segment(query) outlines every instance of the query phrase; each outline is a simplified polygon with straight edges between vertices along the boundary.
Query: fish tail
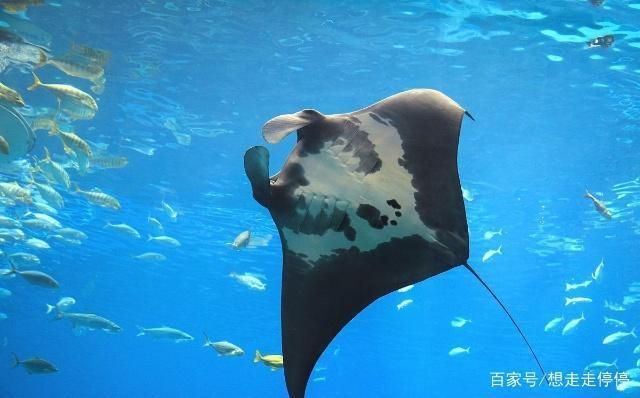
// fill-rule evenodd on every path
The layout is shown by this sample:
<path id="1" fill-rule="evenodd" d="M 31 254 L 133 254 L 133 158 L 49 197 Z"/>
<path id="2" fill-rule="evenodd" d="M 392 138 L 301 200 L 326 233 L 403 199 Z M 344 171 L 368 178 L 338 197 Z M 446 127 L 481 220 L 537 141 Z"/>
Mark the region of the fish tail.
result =
<path id="1" fill-rule="evenodd" d="M 496 253 L 500 254 L 504 254 L 502 252 L 502 245 L 500 245 L 497 250 Z"/>
<path id="2" fill-rule="evenodd" d="M 137 337 L 145 335 L 145 329 L 142 327 L 137 325 L 136 327 L 138 328 L 139 332 L 136 336 Z"/>
<path id="3" fill-rule="evenodd" d="M 618 358 L 616 358 L 612 363 L 613 366 L 617 369 L 618 369 L 617 361 L 618 363 Z"/>
<path id="4" fill-rule="evenodd" d="M 206 333 L 207 332 L 203 332 L 203 333 L 205 340 L 203 347 L 208 347 L 211 342 Z"/>
<path id="5" fill-rule="evenodd" d="M 497 234 L 500 236 L 502 236 L 503 232 L 503 230 L 504 229 L 500 228 Z"/>
<path id="6" fill-rule="evenodd" d="M 153 240 L 153 236 L 149 234 L 148 233 L 148 237 L 147 241 L 149 241 Z"/>
<path id="7" fill-rule="evenodd" d="M 261 354 L 258 349 L 257 351 L 256 349 L 255 355 L 253 361 L 255 363 L 259 362 L 262 358 Z"/>
<path id="8" fill-rule="evenodd" d="M 523 339 L 525 343 L 529 349 L 534 359 L 542 373 L 543 377 L 547 380 L 548 385 L 549 381 L 546 377 L 546 373 L 534 350 L 528 341 L 524 333 L 519 326 L 506 307 L 488 285 L 470 265 L 466 262 L 463 264 L 474 276 L 487 290 L 493 297 L 500 306 L 504 311 L 515 327 Z"/>
<path id="9" fill-rule="evenodd" d="M 586 320 L 585 315 L 584 317 L 584 312 L 581 313 L 581 318 L 582 320 Z"/>
<path id="10" fill-rule="evenodd" d="M 636 327 L 634 327 L 630 332 L 631 335 L 635 338 L 637 338 L 636 331 Z"/>
<path id="11" fill-rule="evenodd" d="M 565 306 L 567 306 L 571 304 L 571 299 L 567 297 L 565 297 Z"/>
<path id="12" fill-rule="evenodd" d="M 47 308 L 46 314 L 50 314 L 56 307 L 52 305 L 48 304 L 46 304 Z"/>
<path id="13" fill-rule="evenodd" d="M 32 91 L 42 85 L 42 83 L 38 77 L 33 71 L 32 74 L 34 79 L 34 83 L 30 86 L 27 89 L 27 90 Z"/>
<path id="14" fill-rule="evenodd" d="M 14 364 L 13 362 L 12 368 L 13 368 L 17 367 L 20 363 L 20 361 L 18 357 L 15 353 L 12 353 L 14 360 Z"/>

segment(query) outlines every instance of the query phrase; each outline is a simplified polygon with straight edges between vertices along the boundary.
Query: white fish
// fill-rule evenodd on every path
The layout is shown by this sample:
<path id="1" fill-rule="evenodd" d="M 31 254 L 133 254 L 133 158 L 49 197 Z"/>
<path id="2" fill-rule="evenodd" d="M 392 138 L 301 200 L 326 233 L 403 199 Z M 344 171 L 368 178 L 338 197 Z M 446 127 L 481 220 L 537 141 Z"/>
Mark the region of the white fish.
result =
<path id="1" fill-rule="evenodd" d="M 630 381 L 623 381 L 619 383 L 616 384 L 616 390 L 620 392 L 630 392 L 628 393 L 640 391 L 640 381 L 632 380 L 628 380 Z"/>
<path id="2" fill-rule="evenodd" d="M 618 312 L 626 311 L 626 308 L 623 306 L 619 304 L 610 302 L 605 300 L 604 307 L 605 308 L 613 311 Z"/>
<path id="3" fill-rule="evenodd" d="M 464 348 L 460 347 L 456 347 L 452 349 L 451 349 L 448 354 L 450 356 L 457 356 L 465 354 L 470 354 L 470 347 Z"/>
<path id="4" fill-rule="evenodd" d="M 235 279 L 240 283 L 246 286 L 251 289 L 256 290 L 262 291 L 266 290 L 266 284 L 259 279 L 254 275 L 250 273 L 246 273 L 242 274 L 231 273 L 229 276 Z"/>
<path id="5" fill-rule="evenodd" d="M 0 215 L 0 227 L 5 228 L 21 228 L 21 224 L 20 221 L 14 219 L 3 215 Z"/>
<path id="6" fill-rule="evenodd" d="M 502 246 L 502 245 L 495 250 L 489 250 L 483 255 L 482 260 L 483 263 L 488 261 L 494 256 L 503 254 L 501 250 Z"/>
<path id="7" fill-rule="evenodd" d="M 452 327 L 459 328 L 464 327 L 467 323 L 471 323 L 471 320 L 456 316 L 450 323 Z"/>
<path id="8" fill-rule="evenodd" d="M 499 229 L 498 231 L 488 231 L 484 232 L 484 239 L 486 240 L 490 240 L 494 238 L 496 236 L 501 236 L 503 231 L 503 229 Z"/>
<path id="9" fill-rule="evenodd" d="M 30 247 L 38 249 L 51 249 L 50 245 L 46 242 L 40 239 L 36 238 L 31 238 L 27 240 L 26 240 L 25 244 Z"/>
<path id="10" fill-rule="evenodd" d="M 627 326 L 625 322 L 613 318 L 609 318 L 606 316 L 604 316 L 604 323 L 605 325 L 609 325 L 618 328 L 626 328 Z"/>
<path id="11" fill-rule="evenodd" d="M 4 298 L 9 297 L 13 294 L 12 293 L 10 290 L 4 288 L 0 288 L 0 298 Z"/>
<path id="12" fill-rule="evenodd" d="M 560 317 L 558 317 L 554 318 L 547 323 L 544 328 L 544 331 L 547 332 L 552 331 L 557 328 L 562 321 L 564 321 L 564 316 Z"/>
<path id="13" fill-rule="evenodd" d="M 55 310 L 58 312 L 65 312 L 68 308 L 76 303 L 76 300 L 72 297 L 63 297 L 54 305 L 46 304 L 47 308 L 46 314 L 47 313 L 48 314 Z"/>
<path id="14" fill-rule="evenodd" d="M 574 284 L 570 283 L 566 283 L 565 286 L 565 291 L 569 291 L 574 290 L 580 288 L 585 288 L 589 286 L 593 281 L 591 280 L 586 280 L 586 281 L 579 283 Z"/>
<path id="15" fill-rule="evenodd" d="M 585 371 L 594 370 L 605 370 L 613 367 L 617 368 L 617 359 L 610 363 L 609 363 L 601 361 L 597 361 L 590 364 L 585 367 Z"/>
<path id="16" fill-rule="evenodd" d="M 152 252 L 147 252 L 133 257 L 136 259 L 153 262 L 156 262 L 165 261 L 167 257 L 160 253 Z"/>
<path id="17" fill-rule="evenodd" d="M 8 256 L 10 262 L 15 265 L 19 266 L 30 265 L 39 265 L 41 261 L 39 257 L 35 255 L 30 253 L 20 252 L 16 252 Z"/>
<path id="18" fill-rule="evenodd" d="M 163 200 L 161 203 L 162 208 L 171 220 L 172 222 L 176 222 L 177 220 L 178 212 L 173 209 L 170 205 Z"/>
<path id="19" fill-rule="evenodd" d="M 463 198 L 469 202 L 472 202 L 474 199 L 473 193 L 469 190 L 463 187 L 461 187 Z"/>
<path id="20" fill-rule="evenodd" d="M 568 298 L 570 297 L 565 297 L 565 306 L 567 306 L 580 303 L 591 303 L 593 300 L 591 298 L 585 297 L 576 297 Z"/>
<path id="21" fill-rule="evenodd" d="M 36 219 L 43 221 L 54 228 L 50 228 L 53 229 L 58 229 L 62 228 L 62 226 L 60 222 L 54 218 L 46 214 L 40 213 L 34 213 L 28 212 L 23 216 L 31 216 L 35 218 Z"/>
<path id="22" fill-rule="evenodd" d="M 38 201 L 34 201 L 33 205 L 39 212 L 43 213 L 47 213 L 51 215 L 56 215 L 58 214 L 58 210 L 51 206 L 46 203 L 45 203 Z"/>
<path id="23" fill-rule="evenodd" d="M 149 216 L 148 215 L 148 219 L 147 219 L 149 226 L 153 228 L 156 232 L 161 232 L 165 230 L 160 222 L 160 221 L 153 217 Z"/>
<path id="24" fill-rule="evenodd" d="M 567 335 L 571 333 L 578 327 L 581 322 L 586 320 L 585 316 L 584 318 L 584 313 L 582 313 L 580 318 L 573 319 L 568 322 L 564 327 L 562 331 L 562 335 Z"/>
<path id="25" fill-rule="evenodd" d="M 232 248 L 236 250 L 239 250 L 248 246 L 251 236 L 251 232 L 247 230 L 248 231 L 244 231 L 237 235 L 233 242 L 231 244 Z"/>
<path id="26" fill-rule="evenodd" d="M 181 342 L 190 341 L 194 338 L 185 332 L 178 329 L 172 328 L 167 326 L 163 326 L 154 328 L 145 328 L 138 326 L 139 332 L 136 336 L 149 336 L 158 339 L 165 339 L 172 340 L 177 343 Z"/>
<path id="27" fill-rule="evenodd" d="M 397 304 L 396 306 L 398 311 L 403 309 L 407 307 L 409 305 L 413 303 L 413 300 L 411 299 L 406 299 Z"/>
<path id="28" fill-rule="evenodd" d="M 133 238 L 139 239 L 141 236 L 139 232 L 134 228 L 132 227 L 127 224 L 122 223 L 118 224 L 113 224 L 109 222 L 105 225 L 105 227 L 103 228 L 115 231 Z"/>
<path id="29" fill-rule="evenodd" d="M 55 231 L 58 234 L 63 236 L 68 239 L 82 240 L 86 240 L 88 238 L 87 235 L 83 232 L 79 230 L 71 228 L 62 228 Z"/>
<path id="30" fill-rule="evenodd" d="M 414 285 L 413 284 L 404 287 L 397 290 L 397 292 L 401 293 L 405 293 L 413 289 L 414 287 Z"/>
<path id="31" fill-rule="evenodd" d="M 225 341 L 212 342 L 205 333 L 205 341 L 203 347 L 210 347 L 214 349 L 218 354 L 218 356 L 240 356 L 244 355 L 244 351 L 236 345 L 225 340 Z"/>
<path id="32" fill-rule="evenodd" d="M 616 344 L 629 337 L 632 337 L 637 338 L 637 337 L 635 333 L 635 328 L 634 328 L 629 332 L 623 332 L 621 331 L 613 333 L 607 336 L 603 339 L 602 344 L 608 345 L 609 344 Z"/>
<path id="33" fill-rule="evenodd" d="M 640 297 L 636 295 L 632 295 L 634 296 L 624 296 L 623 299 L 622 306 L 629 305 L 635 304 L 635 303 L 640 301 Z"/>
<path id="34" fill-rule="evenodd" d="M 601 261 L 596 268 L 592 274 L 592 276 L 591 274 L 593 280 L 599 280 L 602 276 L 603 271 L 604 267 L 604 261 L 602 258 Z"/>
<path id="35" fill-rule="evenodd" d="M 177 247 L 181 246 L 180 242 L 176 239 L 165 235 L 153 237 L 154 236 L 149 235 L 148 237 L 148 241 L 151 241 L 156 242 L 163 245 L 173 247 Z"/>

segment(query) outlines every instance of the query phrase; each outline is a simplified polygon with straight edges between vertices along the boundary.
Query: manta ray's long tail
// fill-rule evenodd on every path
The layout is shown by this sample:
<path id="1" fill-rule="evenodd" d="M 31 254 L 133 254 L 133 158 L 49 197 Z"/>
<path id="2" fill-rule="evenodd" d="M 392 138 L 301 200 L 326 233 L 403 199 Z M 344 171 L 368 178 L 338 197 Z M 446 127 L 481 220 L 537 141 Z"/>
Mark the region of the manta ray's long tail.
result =
<path id="1" fill-rule="evenodd" d="M 510 313 L 506 307 L 488 285 L 468 263 L 464 263 L 464 265 L 489 292 L 503 309 L 525 342 L 534 358 L 542 373 L 544 378 L 546 379 L 546 373 L 543 368 L 537 356 L 525 335 Z"/>

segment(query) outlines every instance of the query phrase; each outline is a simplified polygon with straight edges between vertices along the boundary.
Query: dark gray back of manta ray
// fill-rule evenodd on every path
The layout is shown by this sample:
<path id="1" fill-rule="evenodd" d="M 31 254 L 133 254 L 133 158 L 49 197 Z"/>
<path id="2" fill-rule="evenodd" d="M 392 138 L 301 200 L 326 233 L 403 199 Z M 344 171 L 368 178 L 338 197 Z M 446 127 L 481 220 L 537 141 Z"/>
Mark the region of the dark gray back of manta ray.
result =
<path id="1" fill-rule="evenodd" d="M 316 362 L 331 341 L 348 322 L 374 300 L 401 287 L 426 279 L 466 262 L 469 253 L 468 230 L 457 165 L 458 141 L 464 110 L 444 94 L 431 90 L 421 89 L 400 93 L 354 113 L 326 116 L 312 110 L 276 117 L 264 126 L 263 133 L 267 141 L 274 143 L 298 129 L 298 141 L 279 173 L 270 179 L 268 169 L 268 151 L 263 147 L 253 147 L 245 154 L 245 166 L 256 200 L 269 210 L 279 231 L 283 253 L 282 314 L 282 340 L 286 383 L 291 397 L 302 398 L 311 372 Z"/>

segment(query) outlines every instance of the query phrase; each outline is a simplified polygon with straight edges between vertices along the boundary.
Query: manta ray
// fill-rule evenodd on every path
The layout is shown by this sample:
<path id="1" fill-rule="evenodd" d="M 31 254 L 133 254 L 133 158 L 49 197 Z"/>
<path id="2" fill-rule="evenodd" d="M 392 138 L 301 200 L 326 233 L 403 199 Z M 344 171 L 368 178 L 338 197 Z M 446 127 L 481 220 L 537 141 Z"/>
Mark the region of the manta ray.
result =
<path id="1" fill-rule="evenodd" d="M 502 307 L 518 330 L 545 375 L 538 359 L 523 333 L 500 300 L 469 264 L 469 234 L 457 163 L 459 138 L 463 117 L 471 115 L 445 94 L 431 89 L 415 89 L 391 96 L 365 108 L 350 113 L 325 115 L 311 108 L 275 117 L 263 125 L 263 138 L 274 145 L 296 130 L 298 140 L 279 173 L 269 176 L 269 151 L 263 146 L 252 147 L 245 153 L 244 164 L 255 200 L 269 211 L 279 232 L 283 256 L 281 311 L 283 356 L 286 385 L 291 398 L 303 398 L 310 375 L 321 354 L 345 325 L 373 301 L 400 288 L 432 277 L 460 265 L 464 266 L 479 280 Z"/>

